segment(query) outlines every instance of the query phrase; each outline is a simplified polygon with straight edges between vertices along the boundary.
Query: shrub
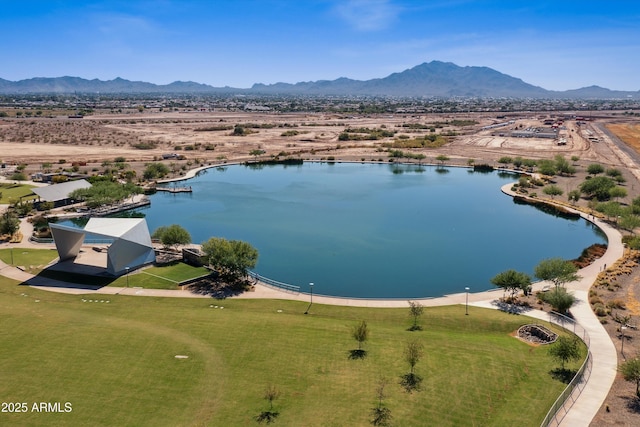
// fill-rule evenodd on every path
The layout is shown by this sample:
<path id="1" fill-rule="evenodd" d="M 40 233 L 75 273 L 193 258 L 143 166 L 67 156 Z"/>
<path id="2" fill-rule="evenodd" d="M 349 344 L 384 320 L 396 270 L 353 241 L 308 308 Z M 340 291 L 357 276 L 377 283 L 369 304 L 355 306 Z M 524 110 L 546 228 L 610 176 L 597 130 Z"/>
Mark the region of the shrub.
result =
<path id="1" fill-rule="evenodd" d="M 597 296 L 593 296 L 589 298 L 589 302 L 591 305 L 602 304 L 603 304 L 603 302 L 601 298 Z"/>
<path id="2" fill-rule="evenodd" d="M 594 305 L 593 310 L 595 314 L 599 317 L 603 317 L 608 315 L 607 310 L 603 304 L 601 303 L 597 303 L 599 304 Z"/>
<path id="3" fill-rule="evenodd" d="M 620 299 L 615 299 L 608 302 L 607 305 L 610 309 L 618 309 L 625 310 L 626 308 L 626 302 Z"/>

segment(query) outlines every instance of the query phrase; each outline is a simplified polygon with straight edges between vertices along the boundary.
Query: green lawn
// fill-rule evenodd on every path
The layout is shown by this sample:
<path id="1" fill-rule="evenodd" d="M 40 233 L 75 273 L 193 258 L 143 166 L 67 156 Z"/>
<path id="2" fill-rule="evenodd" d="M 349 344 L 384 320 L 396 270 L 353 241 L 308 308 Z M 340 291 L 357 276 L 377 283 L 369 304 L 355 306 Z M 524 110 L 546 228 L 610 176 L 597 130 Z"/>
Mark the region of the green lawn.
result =
<path id="1" fill-rule="evenodd" d="M 280 413 L 275 426 L 367 426 L 371 409 L 375 404 L 375 386 L 381 375 L 389 379 L 387 403 L 395 426 L 454 425 L 537 426 L 565 385 L 551 378 L 550 371 L 559 366 L 549 358 L 546 347 L 531 347 L 509 335 L 528 320 L 524 317 L 471 307 L 466 317 L 462 306 L 427 308 L 422 318 L 423 331 L 407 332 L 412 320 L 407 309 L 374 309 L 313 305 L 310 315 L 303 314 L 308 305 L 302 302 L 259 300 L 230 300 L 101 296 L 92 297 L 50 293 L 29 288 L 0 277 L 0 379 L 0 395 L 4 402 L 54 402 L 71 402 L 72 413 L 0 413 L 0 425 L 141 426 L 257 426 L 253 418 L 269 406 L 262 396 L 266 384 L 274 384 L 281 394 L 274 407 Z M 425 345 L 425 353 L 415 370 L 424 378 L 422 390 L 408 395 L 398 384 L 400 376 L 409 370 L 402 356 L 406 341 L 416 338 Z M 351 327 L 364 318 L 372 333 L 364 347 L 369 353 L 363 360 L 349 360 L 348 353 L 358 345 L 350 336 Z M 176 359 L 175 355 L 186 355 L 189 359 Z"/>
<path id="2" fill-rule="evenodd" d="M 34 186 L 30 185 L 2 182 L 4 183 L 0 183 L 0 204 L 13 204 L 19 201 L 22 196 L 27 200 L 35 198 L 36 197 L 25 197 L 32 194 L 32 189 Z"/>
<path id="3" fill-rule="evenodd" d="M 57 251 L 53 249 L 36 249 L 15 247 L 15 248 L 0 249 L 0 260 L 9 265 L 20 266 L 30 273 L 57 280 L 83 284 L 90 283 L 96 286 L 108 286 L 127 287 L 127 275 L 116 278 L 111 277 L 89 276 L 81 274 L 52 270 L 43 270 L 49 263 L 58 257 Z M 205 267 L 196 267 L 179 262 L 164 266 L 147 268 L 134 271 L 129 275 L 128 281 L 129 287 L 138 287 L 158 289 L 179 289 L 178 283 L 187 280 L 206 275 L 210 272 Z"/>
<path id="4" fill-rule="evenodd" d="M 33 274 L 37 274 L 52 261 L 58 257 L 58 252 L 54 249 L 38 249 L 16 247 L 12 248 L 0 249 L 0 260 L 9 265 L 19 266 L 24 267 L 25 271 Z"/>
<path id="5" fill-rule="evenodd" d="M 180 262 L 168 266 L 154 267 L 143 269 L 135 272 L 129 275 L 129 286 L 158 289 L 179 289 L 178 282 L 207 275 L 209 272 L 205 267 L 195 267 L 184 263 Z M 121 277 L 110 285 L 114 286 L 126 286 L 126 277 Z"/>

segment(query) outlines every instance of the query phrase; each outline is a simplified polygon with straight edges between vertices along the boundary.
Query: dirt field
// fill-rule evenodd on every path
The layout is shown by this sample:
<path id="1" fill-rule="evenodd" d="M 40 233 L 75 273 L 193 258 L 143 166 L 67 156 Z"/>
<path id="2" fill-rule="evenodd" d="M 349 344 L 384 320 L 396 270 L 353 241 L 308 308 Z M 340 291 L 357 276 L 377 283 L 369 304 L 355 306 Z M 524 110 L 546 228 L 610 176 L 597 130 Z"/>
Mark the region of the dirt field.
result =
<path id="1" fill-rule="evenodd" d="M 640 124 L 636 123 L 610 123 L 606 125 L 607 129 L 613 133 L 619 138 L 627 145 L 640 154 Z"/>
<path id="2" fill-rule="evenodd" d="M 438 148 L 402 149 L 407 152 L 424 155 L 423 163 L 435 163 L 439 155 L 448 156 L 447 164 L 467 165 L 470 161 L 498 166 L 497 160 L 504 156 L 551 160 L 557 154 L 570 158 L 579 171 L 574 177 L 557 178 L 557 185 L 567 193 L 584 180 L 586 166 L 595 162 L 622 170 L 628 196 L 621 201 L 627 202 L 640 195 L 640 169 L 633 157 L 625 153 L 610 136 L 609 131 L 640 153 L 640 120 L 613 114 L 578 124 L 575 120 L 565 119 L 559 131 L 566 144 L 560 146 L 555 139 L 509 137 L 509 131 L 543 127 L 545 119 L 572 116 L 571 112 L 548 115 L 537 113 L 511 115 L 506 119 L 497 119 L 495 113 L 360 116 L 320 113 L 295 114 L 206 112 L 178 113 L 145 112 L 128 114 L 98 114 L 81 119 L 49 118 L 0 119 L 0 161 L 8 165 L 1 171 L 8 175 L 19 164 L 27 164 L 26 173 L 42 172 L 44 164 L 51 164 L 51 170 L 69 169 L 74 161 L 80 163 L 79 172 L 99 173 L 119 156 L 126 159 L 127 165 L 140 175 L 147 162 L 162 161 L 169 165 L 174 177 L 182 176 L 191 168 L 228 162 L 290 157 L 308 160 L 340 160 L 390 162 L 389 154 L 383 144 L 392 142 L 401 134 L 411 139 L 432 134 L 450 135 L 449 142 Z M 618 378 L 605 403 L 592 425 L 640 425 L 640 404 L 633 398 L 635 386 Z M 605 302 L 617 299 L 623 301 L 626 309 L 618 311 L 631 315 L 630 324 L 640 325 L 640 267 L 632 266 L 627 274 L 619 276 L 613 289 L 596 289 L 597 296 Z M 371 140 L 340 140 L 339 135 L 349 128 L 380 129 L 397 132 L 395 136 Z M 640 330 L 630 329 L 625 344 L 625 356 L 630 357 L 640 354 Z M 617 347 L 622 346 L 617 322 L 610 321 L 605 325 Z M 237 124 L 247 131 L 241 136 L 233 134 Z M 163 160 L 163 155 L 179 155 L 185 158 Z M 513 123 L 488 129 L 482 128 L 508 121 Z"/>
<path id="3" fill-rule="evenodd" d="M 0 119 L 0 160 L 12 164 L 27 163 L 31 171 L 39 169 L 43 162 L 66 167 L 62 161 L 87 162 L 86 172 L 93 172 L 105 162 L 122 156 L 135 168 L 168 154 L 183 155 L 186 159 L 181 161 L 171 160 L 181 171 L 183 166 L 255 159 L 250 153 L 255 150 L 266 151 L 259 158 L 264 159 L 276 156 L 320 160 L 330 157 L 347 160 L 389 161 L 388 153 L 381 146 L 394 140 L 389 137 L 375 140 L 339 141 L 339 135 L 348 128 L 386 129 L 411 138 L 432 134 L 455 134 L 445 146 L 435 149 L 411 149 L 406 151 L 425 154 L 427 162 L 435 162 L 435 157 L 442 154 L 451 157 L 449 163 L 464 164 L 471 158 L 477 163 L 494 163 L 502 156 L 520 156 L 524 158 L 551 158 L 555 155 L 578 156 L 582 162 L 600 162 L 608 166 L 630 166 L 598 127 L 602 123 L 610 123 L 607 119 L 577 125 L 576 120 L 567 120 L 559 136 L 566 139 L 566 145 L 558 145 L 554 139 L 530 138 L 516 138 L 504 136 L 508 131 L 543 126 L 542 121 L 550 117 L 546 115 L 521 115 L 508 117 L 515 122 L 508 126 L 485 130 L 481 127 L 501 122 L 494 114 L 349 116 L 321 113 L 293 114 L 235 113 L 174 113 L 147 112 L 138 114 L 98 114 L 81 119 L 57 118 Z M 454 120 L 474 120 L 477 124 L 465 126 L 441 125 Z M 241 125 L 249 132 L 243 136 L 233 136 L 233 127 Z M 413 125 L 434 126 L 434 131 L 409 127 Z M 613 130 L 634 128 L 628 123 L 623 123 Z M 594 143 L 587 138 L 594 135 L 605 143 Z"/>

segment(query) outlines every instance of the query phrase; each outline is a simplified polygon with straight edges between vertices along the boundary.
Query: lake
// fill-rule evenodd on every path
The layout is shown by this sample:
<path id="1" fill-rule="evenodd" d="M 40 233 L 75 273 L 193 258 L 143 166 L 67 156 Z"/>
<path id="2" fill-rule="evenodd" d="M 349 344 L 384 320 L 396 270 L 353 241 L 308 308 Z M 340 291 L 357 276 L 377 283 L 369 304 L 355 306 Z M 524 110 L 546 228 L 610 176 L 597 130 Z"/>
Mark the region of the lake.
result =
<path id="1" fill-rule="evenodd" d="M 503 184 L 517 180 L 517 175 L 497 172 L 482 173 L 463 168 L 389 164 L 329 163 L 305 163 L 301 165 L 228 166 L 207 169 L 194 178 L 175 185 L 191 185 L 193 193 L 157 193 L 151 197 L 151 207 L 138 211 L 144 213 L 151 232 L 163 225 L 179 224 L 189 231 L 195 244 L 214 236 L 247 241 L 259 250 L 259 261 L 254 271 L 263 276 L 301 287 L 301 291 L 308 291 L 310 282 L 314 282 L 314 293 L 346 297 L 371 298 L 407 298 L 434 297 L 461 292 L 468 286 L 472 292 L 493 289 L 489 279 L 501 271 L 514 269 L 533 275 L 534 266 L 543 259 L 553 257 L 574 259 L 587 247 L 595 243 L 606 243 L 606 237 L 590 223 L 582 219 L 568 219 L 544 212 L 533 206 L 518 204 L 499 190 Z"/>

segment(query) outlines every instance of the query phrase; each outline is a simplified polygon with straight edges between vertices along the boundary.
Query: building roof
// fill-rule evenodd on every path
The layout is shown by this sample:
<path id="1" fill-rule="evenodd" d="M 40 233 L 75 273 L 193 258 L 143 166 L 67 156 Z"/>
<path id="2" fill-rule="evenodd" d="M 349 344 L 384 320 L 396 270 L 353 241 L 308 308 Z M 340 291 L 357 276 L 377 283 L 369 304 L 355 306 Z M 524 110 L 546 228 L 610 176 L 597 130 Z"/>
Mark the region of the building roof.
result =
<path id="1" fill-rule="evenodd" d="M 90 183 L 83 179 L 77 180 L 41 187 L 34 188 L 31 190 L 43 200 L 53 202 L 68 199 L 70 193 L 77 189 L 91 187 Z"/>

